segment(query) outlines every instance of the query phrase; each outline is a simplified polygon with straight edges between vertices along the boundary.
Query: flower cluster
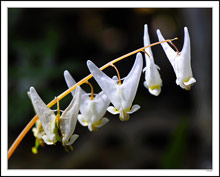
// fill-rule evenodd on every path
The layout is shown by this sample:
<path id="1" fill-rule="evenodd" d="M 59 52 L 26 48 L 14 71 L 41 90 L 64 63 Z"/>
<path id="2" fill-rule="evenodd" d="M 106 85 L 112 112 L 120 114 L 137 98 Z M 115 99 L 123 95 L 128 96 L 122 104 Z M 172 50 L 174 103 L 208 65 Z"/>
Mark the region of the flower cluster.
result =
<path id="1" fill-rule="evenodd" d="M 133 67 L 127 76 L 123 79 L 120 78 L 120 75 L 116 67 L 112 62 L 109 66 L 113 66 L 117 72 L 117 76 L 109 77 L 90 60 L 87 61 L 87 66 L 90 72 L 102 90 L 99 94 L 94 94 L 92 85 L 87 80 L 85 83 L 89 84 L 91 88 L 91 93 L 87 93 L 79 86 L 71 92 L 73 97 L 68 107 L 60 115 L 59 102 L 57 97 L 57 115 L 44 103 L 32 86 L 28 93 L 36 113 L 39 117 L 39 121 L 36 122 L 36 126 L 32 129 L 35 137 L 36 137 L 35 147 L 32 149 L 33 153 L 37 153 L 37 149 L 39 145 L 45 145 L 43 144 L 52 145 L 60 141 L 66 150 L 72 150 L 72 145 L 79 136 L 80 135 L 74 134 L 77 121 L 83 126 L 87 126 L 91 132 L 105 125 L 110 120 L 104 116 L 107 111 L 114 115 L 119 114 L 120 121 L 125 121 L 129 120 L 130 115 L 140 109 L 140 106 L 136 104 L 132 106 L 138 87 L 142 71 L 145 72 L 145 78 L 144 85 L 152 95 L 158 96 L 161 92 L 162 82 L 159 72 L 159 67 L 155 64 L 153 55 L 150 46 L 150 41 L 148 31 L 148 27 L 145 23 L 144 28 L 144 46 L 149 46 L 145 49 L 144 49 L 146 65 L 143 70 L 143 60 L 141 52 L 137 53 Z M 190 51 L 190 40 L 187 26 L 184 29 L 184 44 L 181 52 L 174 46 L 177 50 L 176 52 L 171 48 L 167 42 L 162 42 L 164 39 L 159 29 L 157 31 L 158 38 L 162 47 L 166 54 L 173 68 L 176 75 L 176 84 L 182 88 L 188 90 L 190 90 L 191 85 L 196 82 L 192 75 Z M 67 86 L 70 88 L 77 84 L 76 82 L 67 70 L 64 72 L 64 76 Z M 174 45 L 171 41 L 167 41 L 173 45 Z"/>

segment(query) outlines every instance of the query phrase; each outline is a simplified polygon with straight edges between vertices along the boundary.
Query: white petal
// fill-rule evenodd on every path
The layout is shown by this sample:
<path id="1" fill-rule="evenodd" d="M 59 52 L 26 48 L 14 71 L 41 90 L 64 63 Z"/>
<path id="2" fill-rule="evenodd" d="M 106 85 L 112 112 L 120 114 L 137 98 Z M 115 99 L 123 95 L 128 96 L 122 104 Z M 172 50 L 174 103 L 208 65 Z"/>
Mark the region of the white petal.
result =
<path id="1" fill-rule="evenodd" d="M 175 64 L 175 59 L 177 55 L 177 51 L 176 53 L 167 43 L 166 41 L 165 43 L 161 43 L 161 45 L 167 56 L 167 57 L 169 60 L 174 69 L 175 72 L 174 62 Z M 159 29 L 157 29 L 157 32 L 156 30 L 158 37 L 159 41 L 163 41 L 165 40 L 162 35 Z"/>
<path id="2" fill-rule="evenodd" d="M 138 105 L 133 105 L 130 111 L 126 112 L 129 114 L 133 113 L 140 109 L 140 106 Z"/>
<path id="3" fill-rule="evenodd" d="M 73 144 L 79 136 L 80 135 L 74 134 L 73 134 L 70 139 L 68 143 L 65 144 L 68 145 L 68 146 Z"/>
<path id="4" fill-rule="evenodd" d="M 83 116 L 80 114 L 78 116 L 78 120 L 82 126 L 88 126 L 88 122 L 84 120 Z"/>
<path id="5" fill-rule="evenodd" d="M 187 55 L 185 56 L 181 54 L 180 56 L 176 57 L 176 76 L 180 83 L 184 82 L 187 78 L 188 79 L 192 77 L 192 71 L 190 58 L 186 58 L 189 56 Z"/>
<path id="6" fill-rule="evenodd" d="M 148 32 L 148 27 L 146 23 L 144 26 L 144 39 L 143 37 L 144 41 L 144 46 L 146 46 L 150 45 L 150 40 Z M 151 47 L 149 47 L 144 50 L 149 54 L 151 59 L 154 60 L 153 57 L 153 56 L 152 52 Z M 149 59 L 149 58 L 145 53 L 146 63 Z"/>
<path id="7" fill-rule="evenodd" d="M 53 145 L 55 143 L 49 139 L 47 135 L 43 135 L 45 136 L 42 136 L 42 138 L 47 145 Z"/>
<path id="8" fill-rule="evenodd" d="M 116 108 L 120 107 L 120 100 L 117 93 L 118 88 L 118 84 L 114 80 L 109 77 L 97 67 L 94 63 L 89 60 L 88 59 L 87 64 L 88 68 L 91 73 L 96 81 L 104 92 L 108 98 Z"/>
<path id="9" fill-rule="evenodd" d="M 185 56 L 183 57 L 186 58 L 190 59 L 191 58 L 190 55 L 190 40 L 189 33 L 187 27 L 184 27 L 184 40 L 183 49 L 182 47 L 181 55 Z"/>
<path id="10" fill-rule="evenodd" d="M 66 83 L 68 87 L 69 88 L 76 84 L 76 81 L 75 81 L 67 70 L 64 71 L 64 76 Z M 75 90 L 74 89 L 71 93 L 74 97 L 75 91 Z"/>
<path id="11" fill-rule="evenodd" d="M 94 122 L 98 122 L 104 115 L 106 112 L 108 105 L 109 107 L 110 101 L 103 91 L 99 93 L 94 99 L 94 105 L 92 110 L 93 110 L 91 117 L 91 120 L 94 124 Z"/>
<path id="12" fill-rule="evenodd" d="M 150 87 L 156 85 L 160 85 L 161 87 L 162 83 L 162 82 L 158 69 L 157 69 L 155 64 L 151 64 L 151 66 L 149 67 L 147 67 L 147 69 L 145 73 L 145 78 L 147 87 Z"/>
<path id="13" fill-rule="evenodd" d="M 131 107 L 133 101 L 137 91 L 138 86 L 140 79 L 141 74 L 143 66 L 143 61 L 141 53 L 137 53 L 135 62 L 131 70 L 127 76 L 124 80 L 123 84 L 123 88 L 122 93 L 123 91 L 123 98 L 126 100 L 123 100 L 122 105 L 122 107 L 126 109 L 130 107 Z"/>
<path id="14" fill-rule="evenodd" d="M 31 86 L 30 91 L 29 90 L 28 94 L 31 99 L 33 106 L 35 110 L 35 111 L 39 117 L 39 119 L 41 123 L 44 130 L 48 137 L 52 137 L 54 134 L 55 125 L 55 121 L 56 117 L 53 111 L 47 107 L 47 106 L 42 100 L 39 96 L 35 89 L 32 87 Z"/>
<path id="15" fill-rule="evenodd" d="M 81 90 L 79 86 L 78 87 L 77 85 L 75 94 L 71 102 L 67 108 L 65 109 L 60 118 L 60 126 L 61 134 L 65 136 L 62 137 L 62 140 L 64 143 L 69 140 L 73 133 L 74 132 L 77 121 L 77 118 L 81 101 Z"/>
<path id="16" fill-rule="evenodd" d="M 119 114 L 119 110 L 118 112 L 113 106 L 109 106 L 107 109 L 107 111 L 114 115 Z"/>
<path id="17" fill-rule="evenodd" d="M 104 117 L 100 120 L 101 122 L 101 123 L 95 126 L 99 128 L 103 126 L 110 121 L 109 120 L 109 119 Z"/>
<path id="18" fill-rule="evenodd" d="M 76 82 L 73 78 L 69 72 L 70 71 L 65 70 L 64 73 L 64 78 L 68 87 L 69 88 L 71 88 L 74 84 L 75 86 Z M 76 89 L 75 89 L 71 92 L 72 94 L 73 97 L 75 93 L 75 91 Z M 87 93 L 83 90 L 80 91 L 82 91 L 82 95 L 86 94 Z"/>
<path id="19" fill-rule="evenodd" d="M 191 78 L 186 82 L 184 82 L 184 85 L 188 86 L 193 84 L 197 81 L 193 78 Z"/>
<path id="20" fill-rule="evenodd" d="M 84 121 L 89 122 L 90 122 L 93 114 L 94 112 L 95 102 L 94 98 L 92 101 L 88 95 L 84 95 L 83 97 L 82 95 L 82 101 L 80 107 L 80 111 L 84 119 Z"/>
<path id="21" fill-rule="evenodd" d="M 156 89 L 150 89 L 149 87 L 149 91 L 152 95 L 157 96 L 159 95 L 161 91 L 161 87 L 160 87 Z"/>

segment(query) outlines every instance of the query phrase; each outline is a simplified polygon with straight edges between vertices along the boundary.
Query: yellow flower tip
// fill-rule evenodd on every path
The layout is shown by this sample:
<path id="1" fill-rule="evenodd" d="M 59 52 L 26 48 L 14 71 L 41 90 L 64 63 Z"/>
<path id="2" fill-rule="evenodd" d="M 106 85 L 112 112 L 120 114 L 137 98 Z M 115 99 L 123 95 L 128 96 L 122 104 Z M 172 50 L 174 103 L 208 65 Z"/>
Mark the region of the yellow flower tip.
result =
<path id="1" fill-rule="evenodd" d="M 98 130 L 94 124 L 92 124 L 92 131 L 97 131 Z"/>
<path id="2" fill-rule="evenodd" d="M 189 78 L 185 79 L 183 83 L 183 85 L 184 85 L 186 90 L 190 90 L 191 89 L 191 85 L 187 85 L 184 83 L 186 83 L 190 80 L 190 76 Z"/>
<path id="3" fill-rule="evenodd" d="M 37 154 L 38 152 L 37 148 L 36 147 L 32 147 L 32 152 L 33 154 Z"/>
<path id="4" fill-rule="evenodd" d="M 120 120 L 123 121 L 128 121 L 130 119 L 130 115 L 123 110 L 123 116 L 121 116 L 119 115 Z"/>
<path id="5" fill-rule="evenodd" d="M 95 127 L 100 125 L 102 122 L 100 119 L 99 121 L 98 121 L 92 125 L 96 126 Z"/>
<path id="6" fill-rule="evenodd" d="M 161 88 L 160 87 L 160 85 L 155 85 L 148 87 L 152 90 Z"/>
<path id="7" fill-rule="evenodd" d="M 190 77 L 186 79 L 185 78 L 184 82 L 188 82 L 190 79 Z"/>

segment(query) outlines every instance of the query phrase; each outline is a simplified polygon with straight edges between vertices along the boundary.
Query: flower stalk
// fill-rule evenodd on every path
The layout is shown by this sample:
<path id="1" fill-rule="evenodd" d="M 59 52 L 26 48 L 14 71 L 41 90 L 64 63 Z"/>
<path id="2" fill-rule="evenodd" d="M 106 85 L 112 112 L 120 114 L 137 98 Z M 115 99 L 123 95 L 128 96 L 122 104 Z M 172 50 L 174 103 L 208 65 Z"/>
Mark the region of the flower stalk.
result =
<path id="1" fill-rule="evenodd" d="M 119 72 L 117 68 L 114 64 L 111 64 L 112 68 L 113 66 L 115 70 L 116 70 L 118 79 L 118 84 L 121 85 L 121 78 Z"/>
<path id="2" fill-rule="evenodd" d="M 91 90 L 91 95 L 90 99 L 93 100 L 94 98 L 94 92 L 93 87 L 91 83 L 87 81 L 86 83 L 90 86 Z"/>
<path id="3" fill-rule="evenodd" d="M 28 132 L 33 126 L 38 119 L 39 119 L 38 115 L 35 115 L 25 127 L 19 135 L 15 140 L 11 146 L 8 151 L 8 159 L 10 159 L 10 158 L 20 143 Z M 144 49 L 163 43 L 173 41 L 178 39 L 177 37 L 175 38 L 157 42 L 154 43 L 138 49 L 124 55 L 115 59 L 101 67 L 100 70 L 103 70 L 110 66 L 111 66 L 115 63 L 128 57 L 139 52 L 143 52 Z M 81 85 L 85 83 L 94 76 L 91 75 L 93 74 L 90 74 L 84 78 L 70 88 L 65 91 L 55 98 L 47 105 L 48 107 L 49 108 L 56 104 L 57 102 L 61 100 L 76 88 L 76 87 Z"/>

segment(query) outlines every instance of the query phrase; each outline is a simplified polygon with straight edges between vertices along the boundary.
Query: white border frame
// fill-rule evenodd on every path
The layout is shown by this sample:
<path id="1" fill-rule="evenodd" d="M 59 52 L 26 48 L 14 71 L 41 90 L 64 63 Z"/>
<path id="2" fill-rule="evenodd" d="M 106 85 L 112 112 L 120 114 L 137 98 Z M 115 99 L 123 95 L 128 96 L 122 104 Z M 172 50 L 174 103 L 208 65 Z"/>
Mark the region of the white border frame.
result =
<path id="1" fill-rule="evenodd" d="M 219 176 L 219 1 L 187 1 L 187 3 L 184 1 L 112 1 L 7 1 L 2 1 L 1 4 L 1 67 L 1 113 L 1 142 L 2 146 L 1 151 L 1 175 L 10 176 L 8 175 L 17 176 L 27 176 L 31 175 L 36 176 L 42 175 L 47 176 L 47 175 L 60 176 L 64 175 L 69 176 L 75 175 L 80 176 L 105 176 L 105 174 L 116 176 L 159 176 L 176 176 L 180 175 L 189 176 Z M 13 7 L 16 8 L 22 7 L 57 8 L 98 7 L 96 8 L 113 7 L 120 7 L 135 8 L 133 7 L 152 8 L 158 7 L 167 8 L 213 8 L 212 23 L 213 37 L 212 35 L 213 45 L 212 81 L 213 85 L 212 106 L 213 120 L 212 124 L 213 128 L 212 137 L 213 159 L 212 170 L 74 170 L 16 170 L 8 169 L 7 148 L 8 141 L 7 136 L 2 136 L 8 134 L 7 118 L 8 118 L 8 80 L 8 38 L 8 9 Z"/>

